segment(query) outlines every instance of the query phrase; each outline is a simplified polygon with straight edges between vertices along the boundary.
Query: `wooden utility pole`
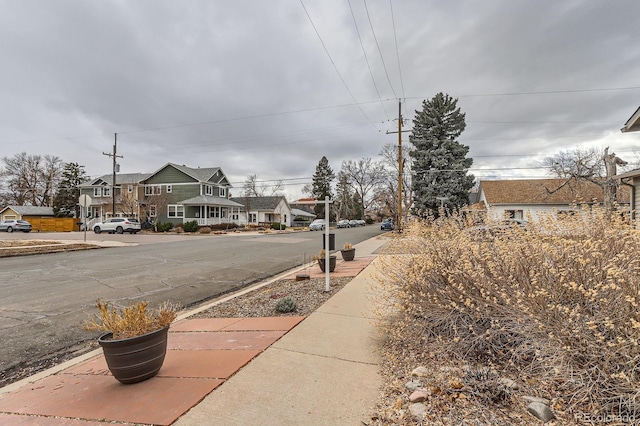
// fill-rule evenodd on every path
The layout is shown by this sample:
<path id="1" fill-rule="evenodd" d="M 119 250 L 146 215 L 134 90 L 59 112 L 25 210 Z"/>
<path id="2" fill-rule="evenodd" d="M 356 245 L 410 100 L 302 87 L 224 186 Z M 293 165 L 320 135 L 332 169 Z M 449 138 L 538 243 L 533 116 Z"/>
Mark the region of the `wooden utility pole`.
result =
<path id="1" fill-rule="evenodd" d="M 399 100 L 398 119 L 398 132 L 391 132 L 387 131 L 386 134 L 391 134 L 398 133 L 398 195 L 397 218 L 397 229 L 400 233 L 402 229 L 403 207 L 403 168 L 402 139 L 402 132 L 409 132 L 412 130 L 402 130 L 403 122 L 401 111 L 401 100 Z"/>
<path id="2" fill-rule="evenodd" d="M 114 133 L 114 138 L 113 153 L 107 153 L 103 152 L 103 155 L 109 156 L 113 159 L 112 178 L 111 192 L 112 198 L 112 217 L 115 217 L 116 209 L 116 198 L 115 194 L 116 180 L 117 158 L 123 158 L 123 155 L 117 155 L 117 133 Z"/>

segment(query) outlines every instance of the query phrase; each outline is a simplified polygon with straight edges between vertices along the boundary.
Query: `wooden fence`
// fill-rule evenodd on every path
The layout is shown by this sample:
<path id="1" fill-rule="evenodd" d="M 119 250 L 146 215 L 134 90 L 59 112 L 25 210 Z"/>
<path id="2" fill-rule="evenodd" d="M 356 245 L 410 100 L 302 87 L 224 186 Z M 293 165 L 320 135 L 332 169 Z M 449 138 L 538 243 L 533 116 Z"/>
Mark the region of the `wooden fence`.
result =
<path id="1" fill-rule="evenodd" d="M 22 218 L 31 223 L 33 232 L 65 232 L 78 231 L 79 227 L 78 223 L 80 219 L 76 218 L 53 218 L 31 217 L 25 217 Z"/>

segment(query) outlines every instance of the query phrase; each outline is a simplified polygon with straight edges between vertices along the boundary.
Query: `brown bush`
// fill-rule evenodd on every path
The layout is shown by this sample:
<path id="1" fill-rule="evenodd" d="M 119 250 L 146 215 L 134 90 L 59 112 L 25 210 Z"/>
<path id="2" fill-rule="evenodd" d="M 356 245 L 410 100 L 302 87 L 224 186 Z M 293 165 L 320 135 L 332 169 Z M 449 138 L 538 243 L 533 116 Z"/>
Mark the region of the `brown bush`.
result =
<path id="1" fill-rule="evenodd" d="M 391 338 L 391 345 L 406 350 L 405 355 L 419 361 L 423 354 L 437 353 L 470 365 L 489 365 L 505 376 L 515 376 L 547 392 L 561 395 L 567 403 L 567 410 L 578 409 L 583 412 L 614 412 L 620 415 L 633 413 L 640 388 L 640 313 L 637 308 L 640 301 L 640 235 L 620 217 L 602 210 L 583 207 L 581 214 L 561 217 L 549 216 L 526 228 L 505 230 L 489 238 L 478 238 L 461 216 L 435 221 L 414 221 L 407 227 L 403 237 L 394 240 L 382 269 L 386 311 L 380 313 L 380 324 Z"/>

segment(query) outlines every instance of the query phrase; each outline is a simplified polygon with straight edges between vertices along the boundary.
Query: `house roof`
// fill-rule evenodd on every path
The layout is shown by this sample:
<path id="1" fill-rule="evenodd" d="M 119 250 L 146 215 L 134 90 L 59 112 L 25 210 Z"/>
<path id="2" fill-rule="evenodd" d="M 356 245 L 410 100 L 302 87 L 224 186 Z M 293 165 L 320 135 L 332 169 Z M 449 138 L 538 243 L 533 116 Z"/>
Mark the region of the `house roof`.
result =
<path id="1" fill-rule="evenodd" d="M 316 217 L 317 215 L 314 213 L 312 213 L 304 209 L 300 209 L 292 208 L 291 211 L 292 216 L 312 217 Z"/>
<path id="2" fill-rule="evenodd" d="M 225 198 L 219 197 L 201 195 L 178 202 L 184 205 L 211 205 L 215 206 L 238 207 L 244 207 L 243 205 Z"/>
<path id="3" fill-rule="evenodd" d="M 617 179 L 622 179 L 629 178 L 633 177 L 640 176 L 640 169 L 635 169 L 624 173 L 618 174 L 614 176 Z"/>
<path id="4" fill-rule="evenodd" d="M 149 178 L 169 166 L 173 167 L 178 170 L 187 175 L 200 182 L 207 182 L 219 171 L 222 173 L 223 177 L 221 180 L 225 178 L 224 174 L 219 167 L 199 168 L 194 168 L 188 167 L 184 165 L 180 165 L 173 163 L 168 163 L 163 166 L 154 172 L 148 175 L 147 178 Z M 231 184 L 225 185 L 231 187 Z"/>
<path id="5" fill-rule="evenodd" d="M 54 215 L 52 207 L 40 206 L 8 206 L 1 210 L 0 209 L 0 213 L 10 209 L 23 216 L 52 216 Z"/>
<path id="6" fill-rule="evenodd" d="M 284 196 L 267 196 L 263 197 L 233 197 L 230 199 L 242 205 L 242 206 L 251 210 L 255 210 L 274 211 L 281 201 L 283 200 L 289 205 Z"/>
<path id="7" fill-rule="evenodd" d="M 116 174 L 116 185 L 119 185 L 133 183 L 139 183 L 146 179 L 150 175 L 147 173 L 130 173 L 126 174 Z M 113 178 L 113 174 L 107 174 L 109 175 L 104 175 L 89 181 L 84 182 L 79 186 L 83 187 L 87 187 L 104 184 L 111 185 Z"/>
<path id="8" fill-rule="evenodd" d="M 640 131 L 640 107 L 638 107 L 632 116 L 628 119 L 623 128 L 621 128 L 621 132 L 625 133 L 628 132 Z"/>
<path id="9" fill-rule="evenodd" d="M 578 202 L 590 202 L 594 200 L 603 201 L 603 192 L 601 187 L 594 183 L 584 180 L 579 181 L 563 179 L 537 179 L 533 180 L 482 180 L 479 185 L 489 205 L 504 204 L 572 204 Z M 627 186 L 621 186 L 618 191 L 618 201 L 628 203 L 630 199 L 630 192 Z"/>

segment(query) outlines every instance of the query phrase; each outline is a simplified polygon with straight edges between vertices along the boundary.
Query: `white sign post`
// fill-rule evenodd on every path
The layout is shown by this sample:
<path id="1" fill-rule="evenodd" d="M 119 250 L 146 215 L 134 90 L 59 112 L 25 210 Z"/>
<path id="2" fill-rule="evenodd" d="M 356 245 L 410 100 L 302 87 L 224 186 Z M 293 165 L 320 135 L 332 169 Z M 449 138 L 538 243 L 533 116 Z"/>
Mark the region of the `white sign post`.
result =
<path id="1" fill-rule="evenodd" d="M 84 229 L 84 240 L 86 243 L 86 237 L 87 225 L 86 227 L 87 211 L 88 208 L 91 204 L 92 200 L 90 196 L 86 194 L 84 194 L 79 197 L 79 203 L 81 207 L 82 222 Z"/>

